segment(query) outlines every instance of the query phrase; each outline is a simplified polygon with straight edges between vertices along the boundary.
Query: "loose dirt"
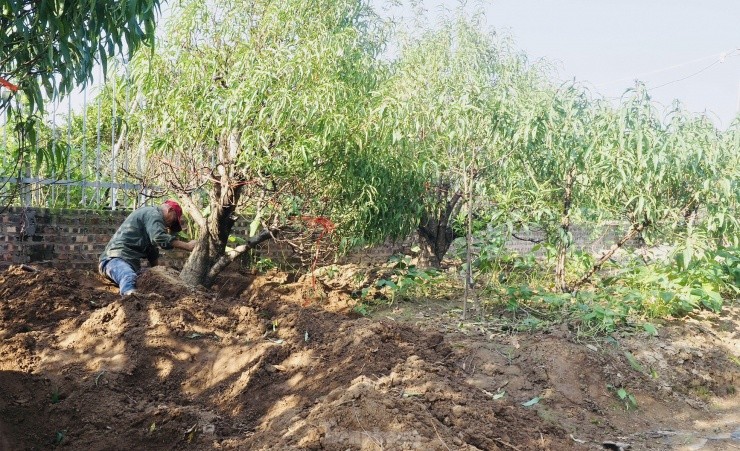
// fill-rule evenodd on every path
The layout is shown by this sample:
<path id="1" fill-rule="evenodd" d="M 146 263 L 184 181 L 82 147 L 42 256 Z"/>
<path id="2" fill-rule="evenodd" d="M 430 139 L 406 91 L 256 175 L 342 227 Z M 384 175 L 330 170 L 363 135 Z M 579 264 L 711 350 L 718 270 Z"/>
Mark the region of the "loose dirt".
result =
<path id="1" fill-rule="evenodd" d="M 120 299 L 115 288 L 93 272 L 41 269 L 35 272 L 14 267 L 0 274 L 0 450 L 70 449 L 101 450 L 159 449 L 492 450 L 581 450 L 610 448 L 740 450 L 740 309 L 728 306 L 721 316 L 709 315 L 663 324 L 656 338 L 645 334 L 617 335 L 601 341 L 579 342 L 576 324 L 533 333 L 516 333 L 483 323 L 461 323 L 453 305 L 425 302 L 396 304 L 365 318 L 353 313 L 354 300 L 347 289 L 305 277 L 297 281 L 283 272 L 264 275 L 228 274 L 209 292 L 182 288 L 172 270 L 156 267 L 139 278 L 140 297 Z M 619 396 L 619 388 L 634 396 L 638 407 L 629 407 Z"/>

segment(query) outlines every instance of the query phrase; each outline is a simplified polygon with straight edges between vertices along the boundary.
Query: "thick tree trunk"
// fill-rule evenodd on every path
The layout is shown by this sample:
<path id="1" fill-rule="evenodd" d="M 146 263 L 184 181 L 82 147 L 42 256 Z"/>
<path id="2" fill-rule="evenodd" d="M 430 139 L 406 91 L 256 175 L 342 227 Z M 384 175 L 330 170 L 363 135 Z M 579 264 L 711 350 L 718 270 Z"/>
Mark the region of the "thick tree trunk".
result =
<path id="1" fill-rule="evenodd" d="M 461 192 L 456 192 L 443 206 L 436 211 L 430 212 L 425 212 L 418 228 L 418 233 L 420 241 L 421 252 L 419 260 L 419 266 L 424 267 L 428 267 L 439 268 L 444 257 L 456 236 L 450 224 L 450 220 L 459 210 L 461 205 L 460 201 L 462 196 Z"/>
<path id="2" fill-rule="evenodd" d="M 200 235 L 196 245 L 180 274 L 180 278 L 189 286 L 201 285 L 208 288 L 214 283 L 217 273 L 213 274 L 212 269 L 220 260 L 226 256 L 226 246 L 228 242 L 228 238 L 235 223 L 234 215 L 240 189 L 228 189 L 229 193 L 224 200 L 220 195 L 223 191 L 219 188 L 215 188 L 211 200 L 212 211 L 210 215 L 204 219 L 205 227 L 201 227 Z"/>
<path id="3" fill-rule="evenodd" d="M 210 287 L 214 282 L 213 278 L 209 277 L 210 270 L 225 253 L 225 243 L 220 243 L 206 232 L 205 236 L 201 236 L 180 274 L 180 277 L 187 286 L 196 286 L 201 285 L 205 287 Z"/>
<path id="4" fill-rule="evenodd" d="M 221 269 L 225 268 L 226 264 L 220 263 L 224 258 L 228 258 L 230 263 L 237 256 L 232 254 L 227 257 L 226 248 L 228 239 L 236 220 L 236 211 L 243 188 L 243 179 L 236 169 L 236 158 L 239 148 L 239 140 L 235 132 L 223 137 L 217 152 L 217 159 L 218 163 L 211 176 L 211 187 L 209 203 L 211 211 L 207 217 L 203 217 L 196 205 L 190 197 L 185 196 L 183 200 L 187 209 L 194 218 L 199 230 L 198 242 L 184 266 L 179 276 L 188 286 L 199 286 L 210 287 Z M 214 267 L 218 267 L 219 271 L 213 271 Z"/>

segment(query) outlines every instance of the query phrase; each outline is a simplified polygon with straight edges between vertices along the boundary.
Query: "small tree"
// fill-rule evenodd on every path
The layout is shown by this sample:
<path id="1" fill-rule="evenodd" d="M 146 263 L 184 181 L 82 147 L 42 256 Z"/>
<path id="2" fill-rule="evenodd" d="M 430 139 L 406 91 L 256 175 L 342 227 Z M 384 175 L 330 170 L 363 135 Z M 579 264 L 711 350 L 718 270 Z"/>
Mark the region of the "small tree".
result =
<path id="1" fill-rule="evenodd" d="M 427 33 L 405 45 L 386 89 L 389 106 L 393 111 L 392 132 L 398 144 L 412 147 L 418 156 L 418 166 L 426 176 L 426 193 L 421 199 L 423 208 L 417 228 L 422 250 L 421 263 L 438 268 L 457 233 L 452 225 L 456 217 L 467 202 L 470 209 L 474 190 L 480 190 L 487 179 L 492 179 L 501 161 L 511 153 L 511 140 L 517 126 L 510 121 L 513 104 L 510 100 L 512 93 L 523 87 L 522 80 L 527 80 L 524 59 L 509 48 L 506 41 L 480 32 L 475 22 L 459 17 L 435 31 Z"/>
<path id="2" fill-rule="evenodd" d="M 689 244 L 683 259 L 687 266 L 692 257 L 691 244 L 700 228 L 715 230 L 721 240 L 725 231 L 735 230 L 736 220 L 730 212 L 731 206 L 738 195 L 736 185 L 733 189 L 733 159 L 737 161 L 737 148 L 723 146 L 722 135 L 707 117 L 688 114 L 677 103 L 665 125 L 658 119 L 656 111 L 644 86 L 638 84 L 621 108 L 606 116 L 601 124 L 611 138 L 606 144 L 604 164 L 598 168 L 599 176 L 611 181 L 610 204 L 613 216 L 624 218 L 630 226 L 625 235 L 597 260 L 593 267 L 579 279 L 577 285 L 582 285 L 628 240 L 637 236 L 658 237 L 664 241 L 675 242 L 677 236 L 683 234 Z M 700 211 L 702 225 L 698 228 L 697 219 Z"/>
<path id="3" fill-rule="evenodd" d="M 566 259 L 572 244 L 571 226 L 574 218 L 586 211 L 597 211 L 604 192 L 604 180 L 594 176 L 593 167 L 598 164 L 599 158 L 597 143 L 599 138 L 598 132 L 593 126 L 594 109 L 585 92 L 576 85 L 569 84 L 556 89 L 544 85 L 522 104 L 518 115 L 524 134 L 518 135 L 517 148 L 507 169 L 508 179 L 502 180 L 502 188 L 514 193 L 505 206 L 515 213 L 507 219 L 510 224 L 515 217 L 515 223 L 509 227 L 515 229 L 527 224 L 536 224 L 544 230 L 548 242 L 556 247 L 555 284 L 560 291 L 569 290 L 566 278 Z"/>

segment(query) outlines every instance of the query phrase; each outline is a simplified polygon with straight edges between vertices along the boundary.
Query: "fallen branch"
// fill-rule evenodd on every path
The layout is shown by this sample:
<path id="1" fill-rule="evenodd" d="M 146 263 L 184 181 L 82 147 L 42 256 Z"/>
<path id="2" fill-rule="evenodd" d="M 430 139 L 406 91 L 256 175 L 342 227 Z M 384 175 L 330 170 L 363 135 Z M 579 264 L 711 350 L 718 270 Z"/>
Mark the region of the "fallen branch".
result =
<path id="1" fill-rule="evenodd" d="M 494 437 L 493 440 L 505 446 L 515 450 L 518 451 L 522 451 L 521 449 L 501 439 L 497 438 Z"/>
<path id="2" fill-rule="evenodd" d="M 37 273 L 39 270 L 31 266 L 24 264 L 22 264 L 18 267 L 23 270 L 29 272 Z"/>
<path id="3" fill-rule="evenodd" d="M 603 265 L 607 261 L 615 254 L 617 250 L 621 248 L 630 240 L 636 236 L 636 235 L 644 230 L 648 223 L 642 222 L 637 224 L 633 224 L 626 234 L 605 253 L 604 254 L 580 280 L 573 285 L 572 289 L 577 289 L 589 281 L 591 278 Z"/>

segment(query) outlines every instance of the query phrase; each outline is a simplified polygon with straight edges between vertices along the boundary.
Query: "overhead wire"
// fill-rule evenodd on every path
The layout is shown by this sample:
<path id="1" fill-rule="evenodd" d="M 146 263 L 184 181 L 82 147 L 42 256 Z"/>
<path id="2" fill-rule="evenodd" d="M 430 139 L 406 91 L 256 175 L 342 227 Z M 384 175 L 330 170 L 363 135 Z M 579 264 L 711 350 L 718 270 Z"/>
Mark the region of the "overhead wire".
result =
<path id="1" fill-rule="evenodd" d="M 625 81 L 636 80 L 645 76 L 683 67 L 702 61 L 713 58 L 713 62 L 699 70 L 689 75 L 661 84 L 657 86 L 649 87 L 649 89 L 656 89 L 691 78 L 702 73 L 716 65 L 723 62 L 729 57 L 738 56 L 736 52 L 740 51 L 740 47 L 728 51 L 719 53 L 720 54 L 715 53 L 707 56 L 687 61 L 662 68 L 639 74 L 633 77 L 627 77 L 616 80 L 613 80 L 609 82 L 596 84 L 596 88 L 602 88 L 609 85 Z"/>
<path id="2" fill-rule="evenodd" d="M 725 59 L 732 56 L 733 53 L 737 52 L 738 49 L 735 49 L 727 53 L 724 53 L 716 60 L 707 66 L 691 74 L 681 78 L 677 79 L 661 84 L 657 86 L 650 87 L 650 89 L 657 89 L 668 85 L 686 80 L 702 73 L 709 69 L 717 64 L 724 63 Z"/>

